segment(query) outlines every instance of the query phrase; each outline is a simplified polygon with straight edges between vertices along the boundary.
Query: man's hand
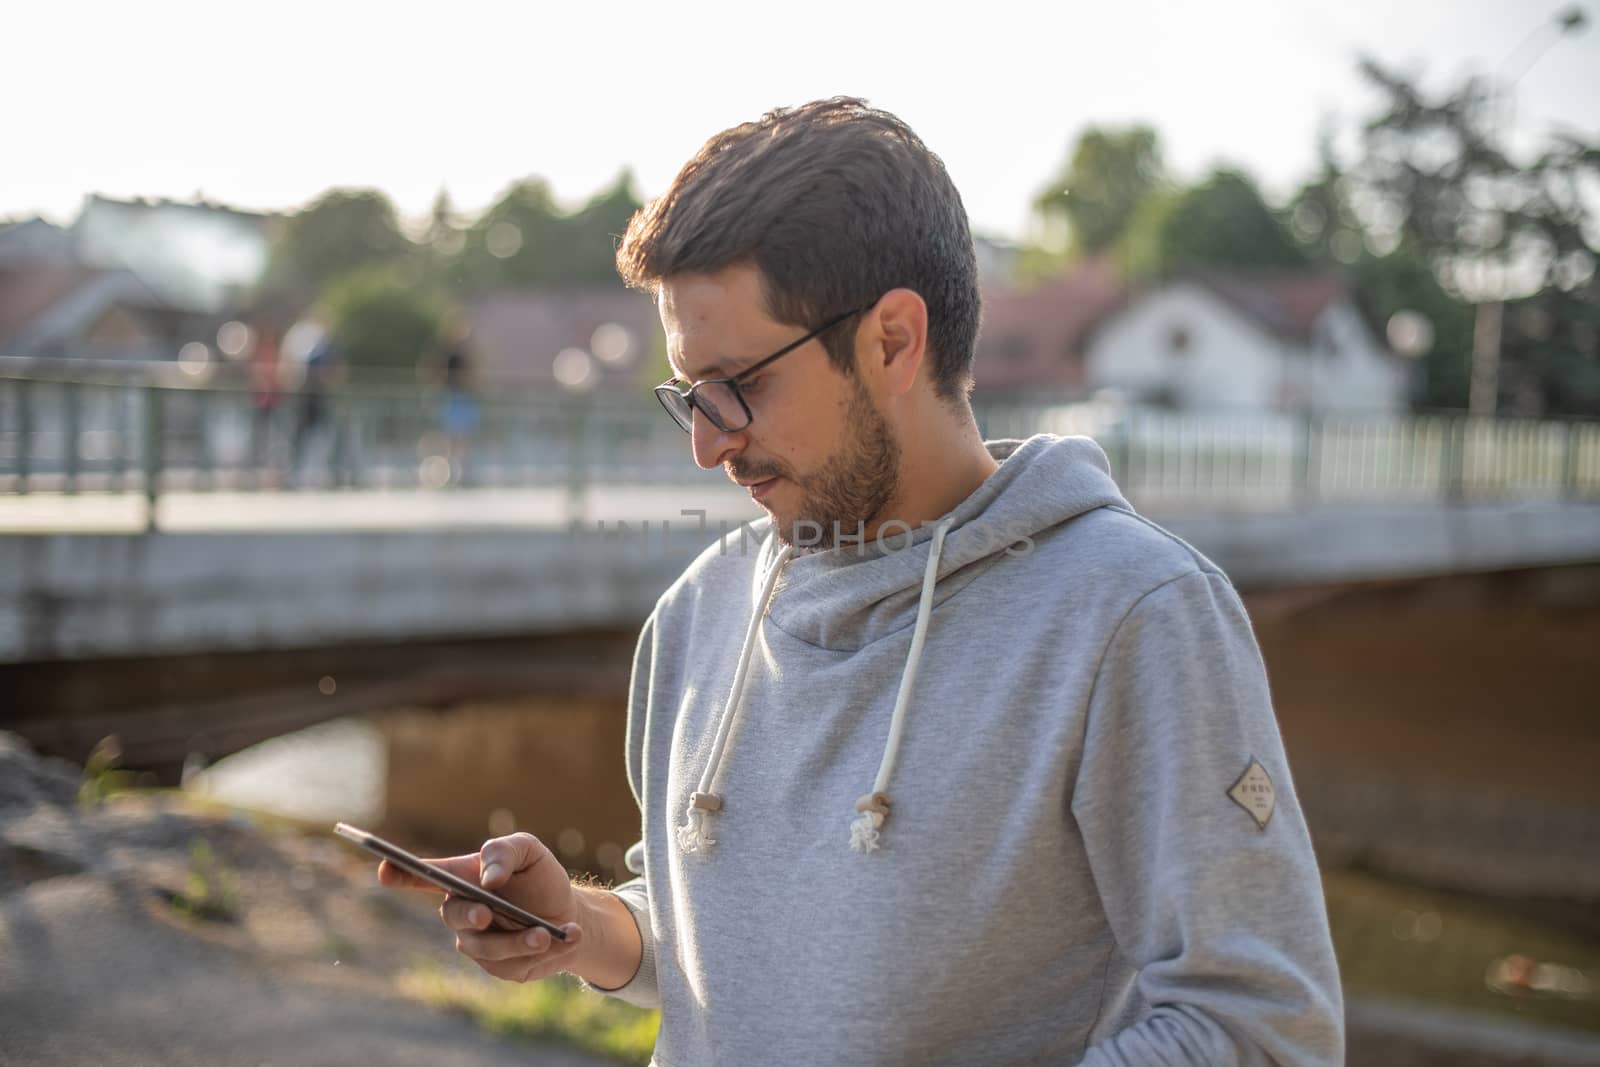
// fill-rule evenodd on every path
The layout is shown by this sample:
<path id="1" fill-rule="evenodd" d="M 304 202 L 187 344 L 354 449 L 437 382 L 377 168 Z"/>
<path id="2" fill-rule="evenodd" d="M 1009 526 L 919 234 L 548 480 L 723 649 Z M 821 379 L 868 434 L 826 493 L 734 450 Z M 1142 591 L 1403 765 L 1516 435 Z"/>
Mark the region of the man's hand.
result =
<path id="1" fill-rule="evenodd" d="M 585 944 L 579 896 L 563 867 L 543 843 L 528 833 L 519 833 L 486 841 L 478 853 L 432 860 L 436 864 L 559 926 L 567 933 L 566 941 L 557 941 L 544 929 L 510 932 L 491 929 L 491 910 L 482 903 L 447 895 L 439 910 L 444 923 L 456 934 L 456 948 L 494 977 L 521 983 L 576 969 Z M 383 861 L 378 870 L 379 881 L 387 886 L 440 892 L 438 888 Z"/>

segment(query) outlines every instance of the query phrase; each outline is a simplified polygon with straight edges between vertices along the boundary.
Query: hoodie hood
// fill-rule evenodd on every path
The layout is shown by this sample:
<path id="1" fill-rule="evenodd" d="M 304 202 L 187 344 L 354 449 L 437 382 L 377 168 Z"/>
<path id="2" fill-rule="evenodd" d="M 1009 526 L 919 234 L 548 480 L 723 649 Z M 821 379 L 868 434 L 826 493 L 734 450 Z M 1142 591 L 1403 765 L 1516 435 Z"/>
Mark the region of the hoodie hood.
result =
<path id="1" fill-rule="evenodd" d="M 1023 442 L 1001 441 L 987 445 L 1000 467 L 953 511 L 897 538 L 892 528 L 871 544 L 848 544 L 806 556 L 768 536 L 751 575 L 753 608 L 711 748 L 676 834 L 685 854 L 701 853 L 713 845 L 712 822 L 725 800 L 716 787 L 727 744 L 745 703 L 747 682 L 764 620 L 807 644 L 835 651 L 858 652 L 879 639 L 913 627 L 879 769 L 870 791 L 858 798 L 849 836 L 852 850 L 875 852 L 890 809 L 889 790 L 933 609 L 1007 555 L 1031 552 L 1033 535 L 1102 506 L 1127 506 L 1112 482 L 1104 453 L 1091 440 L 1040 435 Z"/>
<path id="2" fill-rule="evenodd" d="M 985 445 L 1001 466 L 952 512 L 911 532 L 891 524 L 879 541 L 790 556 L 770 603 L 769 622 L 799 640 L 830 650 L 853 651 L 914 625 L 935 529 L 949 524 L 940 552 L 932 604 L 935 608 L 1009 554 L 1020 555 L 1031 550 L 1033 535 L 1100 507 L 1129 507 L 1110 476 L 1108 460 L 1099 446 L 1088 438 L 1039 435 L 1023 440 L 996 440 Z M 766 573 L 777 556 L 770 539 L 756 573 Z"/>

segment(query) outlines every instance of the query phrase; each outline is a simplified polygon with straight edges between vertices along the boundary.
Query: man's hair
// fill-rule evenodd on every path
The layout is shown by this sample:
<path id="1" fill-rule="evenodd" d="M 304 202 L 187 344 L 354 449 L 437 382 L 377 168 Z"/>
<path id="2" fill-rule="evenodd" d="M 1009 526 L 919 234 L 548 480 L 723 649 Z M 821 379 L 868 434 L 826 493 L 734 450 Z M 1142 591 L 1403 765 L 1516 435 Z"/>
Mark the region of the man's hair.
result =
<path id="1" fill-rule="evenodd" d="M 770 113 L 715 135 L 681 169 L 666 192 L 633 215 L 616 255 L 617 270 L 628 285 L 656 294 L 662 282 L 683 273 L 712 273 L 734 265 L 751 264 L 760 272 L 768 315 L 806 330 L 901 287 L 918 292 L 928 307 L 928 347 L 936 393 L 951 402 L 968 394 L 980 311 L 975 252 L 965 209 L 942 161 L 899 119 L 856 98 L 838 97 Z M 854 373 L 854 319 L 823 337 L 831 361 L 842 373 Z"/>

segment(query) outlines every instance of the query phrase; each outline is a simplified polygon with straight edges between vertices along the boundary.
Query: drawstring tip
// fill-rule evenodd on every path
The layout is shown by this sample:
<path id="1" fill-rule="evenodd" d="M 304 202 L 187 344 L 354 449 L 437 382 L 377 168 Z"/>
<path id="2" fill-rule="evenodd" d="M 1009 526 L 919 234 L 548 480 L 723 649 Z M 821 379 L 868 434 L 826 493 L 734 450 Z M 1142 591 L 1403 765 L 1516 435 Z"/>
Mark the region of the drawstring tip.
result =
<path id="1" fill-rule="evenodd" d="M 700 812 L 693 812 L 685 822 L 677 828 L 677 838 L 680 848 L 686 853 L 694 854 L 702 852 L 715 843 L 714 839 L 710 838 L 705 827 L 703 817 Z"/>
<path id="2" fill-rule="evenodd" d="M 856 803 L 857 816 L 852 820 L 850 845 L 852 850 L 868 855 L 880 847 L 881 830 L 889 812 L 889 800 L 886 794 L 880 791 L 861 797 Z"/>
<path id="3" fill-rule="evenodd" d="M 681 849 L 691 854 L 705 851 L 708 847 L 715 844 L 715 840 L 709 836 L 708 813 L 721 810 L 722 798 L 716 794 L 697 792 L 691 795 L 685 822 L 677 828 L 677 839 Z"/>
<path id="4" fill-rule="evenodd" d="M 850 847 L 857 852 L 868 854 L 879 849 L 880 833 L 878 827 L 881 822 L 881 817 L 871 814 L 862 814 L 853 819 L 851 825 Z"/>

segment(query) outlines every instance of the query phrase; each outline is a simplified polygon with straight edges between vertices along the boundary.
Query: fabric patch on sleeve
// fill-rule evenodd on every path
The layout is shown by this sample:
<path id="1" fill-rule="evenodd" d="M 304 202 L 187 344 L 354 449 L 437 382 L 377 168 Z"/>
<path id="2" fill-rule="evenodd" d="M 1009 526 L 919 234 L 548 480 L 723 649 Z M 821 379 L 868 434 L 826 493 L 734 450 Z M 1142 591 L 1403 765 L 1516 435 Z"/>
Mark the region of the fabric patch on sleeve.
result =
<path id="1" fill-rule="evenodd" d="M 1252 757 L 1243 772 L 1228 791 L 1228 796 L 1245 810 L 1255 821 L 1259 830 L 1264 830 L 1273 813 L 1275 805 L 1275 790 L 1270 777 L 1259 761 Z"/>

